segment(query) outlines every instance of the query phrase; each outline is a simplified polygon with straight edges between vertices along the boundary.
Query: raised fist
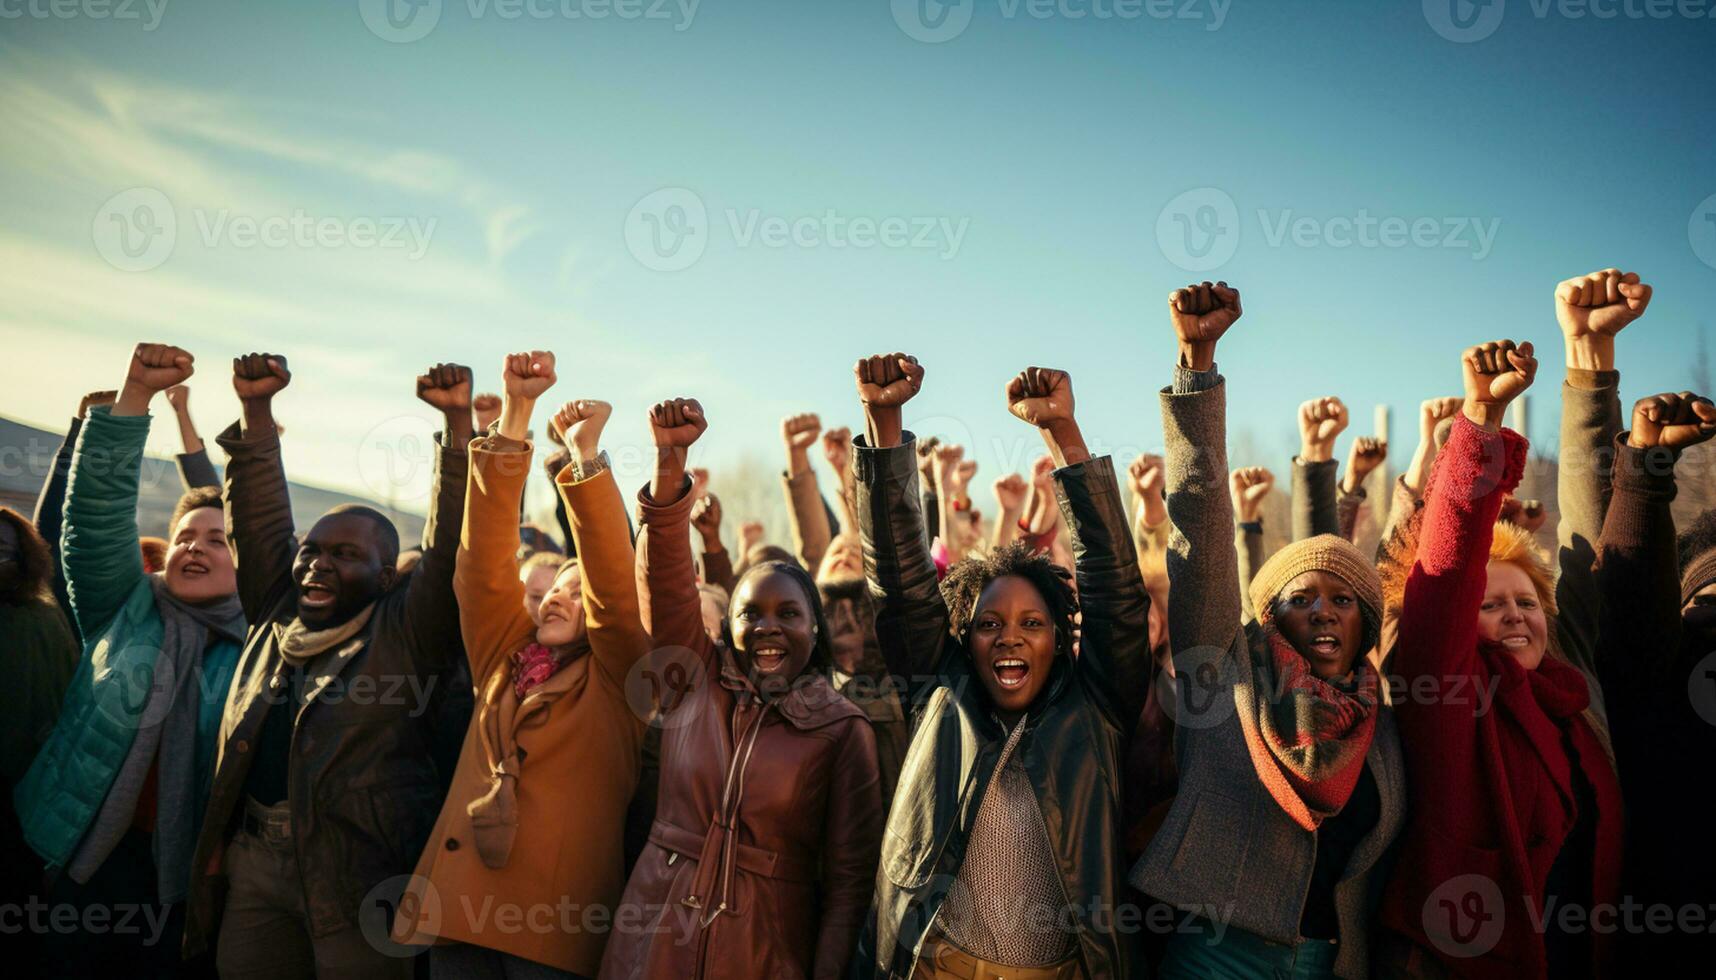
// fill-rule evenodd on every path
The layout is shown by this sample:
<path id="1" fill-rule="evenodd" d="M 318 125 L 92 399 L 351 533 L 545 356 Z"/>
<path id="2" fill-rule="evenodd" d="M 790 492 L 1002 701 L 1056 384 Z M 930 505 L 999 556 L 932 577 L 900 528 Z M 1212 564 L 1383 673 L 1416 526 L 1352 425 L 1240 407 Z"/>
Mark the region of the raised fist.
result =
<path id="1" fill-rule="evenodd" d="M 551 418 L 549 424 L 550 430 L 559 434 L 559 441 L 581 454 L 581 458 L 588 459 L 594 456 L 599 445 L 600 435 L 612 411 L 612 406 L 605 401 L 585 399 L 566 402 Z"/>
<path id="2" fill-rule="evenodd" d="M 1010 380 L 1004 390 L 1009 411 L 1016 417 L 1041 429 L 1073 418 L 1074 400 L 1069 375 L 1063 371 L 1047 368 L 1029 367 Z"/>
<path id="3" fill-rule="evenodd" d="M 1033 462 L 1031 474 L 1031 482 L 1040 494 L 1047 494 L 1053 497 L 1053 475 L 1056 467 L 1052 458 L 1047 456 L 1039 457 Z"/>
<path id="4" fill-rule="evenodd" d="M 166 389 L 164 394 L 171 407 L 177 412 L 182 412 L 187 409 L 190 391 L 187 385 L 179 384 Z"/>
<path id="5" fill-rule="evenodd" d="M 1510 522 L 1532 533 L 1536 533 L 1546 522 L 1547 513 L 1541 501 L 1534 499 L 1521 499 L 1509 495 L 1504 499 L 1498 519 Z"/>
<path id="6" fill-rule="evenodd" d="M 1176 336 L 1184 344 L 1214 345 L 1242 314 L 1239 291 L 1230 287 L 1224 282 L 1212 283 L 1206 281 L 1172 291 L 1169 297 L 1171 319 Z"/>
<path id="7" fill-rule="evenodd" d="M 271 398 L 288 385 L 291 377 L 285 357 L 272 354 L 254 352 L 234 359 L 233 364 L 233 383 L 236 394 L 243 402 Z"/>
<path id="8" fill-rule="evenodd" d="M 692 486 L 690 492 L 694 499 L 700 498 L 706 494 L 711 478 L 711 473 L 708 467 L 690 467 L 687 471 L 692 481 Z"/>
<path id="9" fill-rule="evenodd" d="M 921 479 L 930 480 L 933 474 L 933 467 L 934 451 L 940 444 L 939 437 L 930 436 L 917 440 L 916 449 L 918 456 L 918 466 Z"/>
<path id="10" fill-rule="evenodd" d="M 134 384 L 152 393 L 161 391 L 182 383 L 192 375 L 194 358 L 183 349 L 172 345 L 152 343 L 140 343 L 135 347 L 127 375 L 127 384 Z"/>
<path id="11" fill-rule="evenodd" d="M 1689 392 L 1658 394 L 1639 400 L 1634 407 L 1628 445 L 1640 448 L 1663 447 L 1679 451 L 1703 442 L 1716 435 L 1716 406 L 1708 399 Z"/>
<path id="12" fill-rule="evenodd" d="M 99 390 L 86 393 L 79 402 L 78 417 L 86 417 L 91 409 L 98 406 L 113 406 L 119 394 L 117 390 Z"/>
<path id="13" fill-rule="evenodd" d="M 1556 314 L 1561 328 L 1567 340 L 1576 340 L 1593 335 L 1611 338 L 1644 313 L 1650 301 L 1653 288 L 1640 282 L 1638 274 L 1611 268 L 1561 282 L 1556 288 Z"/>
<path id="14" fill-rule="evenodd" d="M 829 465 L 838 473 L 844 473 L 849 465 L 852 439 L 851 429 L 843 426 L 824 431 L 821 437 L 824 456 Z"/>
<path id="15" fill-rule="evenodd" d="M 1370 436 L 1361 436 L 1354 441 L 1349 452 L 1348 473 L 1351 481 L 1350 486 L 1356 489 L 1387 459 L 1387 442 L 1381 438 Z"/>
<path id="16" fill-rule="evenodd" d="M 503 364 L 503 388 L 508 397 L 526 400 L 535 400 L 556 382 L 555 357 L 551 351 L 516 352 L 506 355 Z"/>
<path id="17" fill-rule="evenodd" d="M 718 538 L 722 515 L 721 505 L 717 496 L 713 494 L 707 494 L 696 501 L 691 512 L 691 523 L 706 541 Z"/>
<path id="18" fill-rule="evenodd" d="M 764 533 L 764 527 L 761 522 L 752 520 L 744 522 L 740 525 L 739 534 L 742 553 L 747 553 L 753 547 L 763 541 Z"/>
<path id="19" fill-rule="evenodd" d="M 1487 410 L 1487 414 L 1493 415 L 1527 390 L 1534 380 L 1538 365 L 1532 344 L 1527 342 L 1516 346 L 1510 339 L 1485 343 L 1468 349 L 1462 357 L 1467 409 Z M 1499 415 L 1490 420 L 1499 427 Z"/>
<path id="20" fill-rule="evenodd" d="M 454 412 L 467 413 L 471 410 L 472 373 L 469 367 L 451 363 L 441 363 L 435 365 L 416 378 L 416 395 L 418 399 L 445 414 Z"/>
<path id="21" fill-rule="evenodd" d="M 1333 442 L 1349 425 L 1349 416 L 1347 408 L 1339 398 L 1330 396 L 1306 401 L 1299 407 L 1298 420 L 1302 443 L 1301 457 L 1308 462 L 1326 461 L 1332 458 Z"/>
<path id="22" fill-rule="evenodd" d="M 1246 467 L 1233 470 L 1230 474 L 1230 494 L 1234 509 L 1241 522 L 1250 522 L 1257 520 L 1263 502 L 1274 486 L 1275 478 L 1271 471 L 1263 467 Z"/>
<path id="23" fill-rule="evenodd" d="M 1459 397 L 1442 397 L 1427 400 L 1421 403 L 1419 421 L 1422 442 L 1428 443 L 1433 440 L 1436 428 L 1442 420 L 1451 418 L 1460 412 L 1464 400 Z"/>
<path id="24" fill-rule="evenodd" d="M 856 361 L 854 372 L 860 401 L 868 406 L 898 408 L 911 399 L 920 389 L 924 373 L 916 358 L 899 352 L 874 355 Z"/>
<path id="25" fill-rule="evenodd" d="M 473 398 L 472 407 L 475 417 L 475 423 L 478 430 L 485 431 L 499 418 L 502 408 L 502 401 L 499 395 L 492 393 L 479 393 Z"/>
<path id="26" fill-rule="evenodd" d="M 961 445 L 944 443 L 937 446 L 933 451 L 933 466 L 937 485 L 954 490 L 958 485 L 956 472 L 963 458 L 964 451 Z"/>
<path id="27" fill-rule="evenodd" d="M 992 484 L 992 490 L 998 505 L 998 509 L 1003 513 L 1016 513 L 1023 508 L 1027 485 L 1025 479 L 1017 473 L 1010 473 L 996 479 Z"/>
<path id="28" fill-rule="evenodd" d="M 653 442 L 659 448 L 685 448 L 695 443 L 707 428 L 707 422 L 700 404 L 697 400 L 688 398 L 675 398 L 660 402 L 651 408 L 649 416 Z"/>
<path id="29" fill-rule="evenodd" d="M 802 413 L 789 416 L 783 419 L 781 425 L 783 438 L 789 451 L 800 452 L 808 452 L 809 448 L 814 445 L 821 430 L 820 418 L 815 413 Z"/>
<path id="30" fill-rule="evenodd" d="M 1145 453 L 1138 456 L 1129 464 L 1128 469 L 1132 489 L 1135 495 L 1142 499 L 1162 496 L 1165 476 L 1163 458 L 1157 455 Z"/>
<path id="31" fill-rule="evenodd" d="M 957 486 L 962 490 L 968 486 L 978 469 L 978 463 L 974 460 L 963 460 L 955 467 L 954 476 Z"/>

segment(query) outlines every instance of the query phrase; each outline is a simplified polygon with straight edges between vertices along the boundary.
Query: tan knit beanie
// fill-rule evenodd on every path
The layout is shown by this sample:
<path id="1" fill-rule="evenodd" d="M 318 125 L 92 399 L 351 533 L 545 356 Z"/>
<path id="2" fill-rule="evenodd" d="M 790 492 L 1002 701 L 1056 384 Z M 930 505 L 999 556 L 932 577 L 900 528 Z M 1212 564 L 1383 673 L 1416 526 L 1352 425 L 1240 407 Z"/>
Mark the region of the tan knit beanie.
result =
<path id="1" fill-rule="evenodd" d="M 1379 643 L 1383 604 L 1381 580 L 1376 569 L 1351 542 L 1337 535 L 1324 534 L 1289 544 L 1269 558 L 1255 574 L 1249 588 L 1252 604 L 1260 621 L 1267 625 L 1272 618 L 1274 602 L 1281 590 L 1294 579 L 1305 572 L 1319 570 L 1333 574 L 1345 581 L 1357 595 L 1366 628 L 1366 651 L 1373 648 Z"/>
<path id="2" fill-rule="evenodd" d="M 1716 549 L 1709 549 L 1688 563 L 1682 577 L 1682 593 L 1681 602 L 1683 606 L 1704 587 L 1716 581 Z"/>

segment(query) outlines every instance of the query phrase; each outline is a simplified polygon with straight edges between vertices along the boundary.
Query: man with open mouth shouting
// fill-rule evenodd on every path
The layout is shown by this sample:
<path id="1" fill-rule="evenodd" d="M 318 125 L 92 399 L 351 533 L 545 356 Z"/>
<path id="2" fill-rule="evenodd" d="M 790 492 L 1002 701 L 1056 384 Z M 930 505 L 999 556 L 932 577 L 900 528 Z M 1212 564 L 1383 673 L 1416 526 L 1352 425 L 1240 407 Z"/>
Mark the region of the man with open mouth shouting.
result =
<path id="1" fill-rule="evenodd" d="M 358 916 L 371 902 L 399 897 L 373 894 L 382 884 L 408 876 L 441 807 L 441 782 L 434 760 L 430 692 L 463 653 L 452 579 L 464 504 L 471 423 L 471 373 L 466 366 L 439 364 L 417 379 L 417 397 L 442 413 L 446 427 L 435 446 L 436 478 L 420 563 L 403 577 L 397 572 L 398 532 L 381 512 L 346 504 L 325 515 L 297 541 L 271 401 L 291 380 L 285 357 L 252 353 L 234 360 L 233 380 L 244 415 L 217 440 L 228 453 L 226 496 L 238 561 L 237 589 L 251 627 L 227 705 L 206 826 L 198 843 L 185 946 L 194 953 L 219 938 L 217 962 L 222 976 L 411 975 L 411 961 L 366 938 Z M 216 900 L 220 878 L 226 879 L 224 904 Z"/>
<path id="2" fill-rule="evenodd" d="M 905 681 L 915 729 L 884 835 L 873 911 L 858 952 L 857 975 L 897 978 L 1000 976 L 1030 980 L 1137 976 L 1145 970 L 1135 939 L 1111 927 L 1126 888 L 1118 787 L 1122 756 L 1148 687 L 1148 596 L 1138 572 L 1134 547 L 1110 458 L 1091 458 L 1074 417 L 1070 377 L 1062 371 L 1031 367 L 1011 380 L 1004 391 L 1010 412 L 1039 429 L 1054 458 L 1058 499 L 1075 544 L 1078 596 L 1065 571 L 1021 541 L 954 564 L 940 588 L 924 528 L 914 436 L 902 427 L 902 406 L 918 392 L 925 371 L 914 358 L 898 353 L 863 358 L 854 369 L 868 429 L 855 448 L 857 510 L 870 589 L 878 598 L 877 637 L 891 672 Z M 1078 656 L 1074 656 L 1074 617 L 1082 602 Z"/>

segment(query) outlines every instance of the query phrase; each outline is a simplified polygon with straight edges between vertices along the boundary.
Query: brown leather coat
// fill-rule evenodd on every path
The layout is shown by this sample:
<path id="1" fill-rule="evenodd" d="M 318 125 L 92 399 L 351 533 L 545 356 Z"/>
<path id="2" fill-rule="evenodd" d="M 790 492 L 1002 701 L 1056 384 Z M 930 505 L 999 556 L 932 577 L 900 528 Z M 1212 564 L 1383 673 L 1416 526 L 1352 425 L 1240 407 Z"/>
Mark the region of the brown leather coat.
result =
<path id="1" fill-rule="evenodd" d="M 838 694 L 824 677 L 806 675 L 790 694 L 769 702 L 757 697 L 727 651 L 708 640 L 702 628 L 689 539 L 690 493 L 664 506 L 654 502 L 640 493 L 642 535 L 638 543 L 641 603 L 658 649 L 643 669 L 681 696 L 664 716 L 659 801 L 649 840 L 630 877 L 602 965 L 602 978 L 834 978 L 845 973 L 869 899 L 881 837 L 882 811 L 874 737 L 862 711 Z"/>
<path id="2" fill-rule="evenodd" d="M 305 704 L 297 710 L 290 746 L 288 801 L 310 932 L 318 937 L 357 926 L 364 897 L 388 880 L 410 874 L 441 808 L 441 780 L 434 761 L 431 694 L 463 652 L 452 581 L 467 480 L 466 448 L 449 449 L 436 442 L 437 471 L 420 564 L 375 603 L 374 613 L 355 641 L 326 652 L 308 662 Z M 228 455 L 226 495 L 230 535 L 238 560 L 237 585 L 250 628 L 223 717 L 213 787 L 195 854 L 184 947 L 193 954 L 213 944 L 224 897 L 223 849 L 243 808 L 244 788 L 269 709 L 292 710 L 286 666 L 273 627 L 296 618 L 298 592 L 291 573 L 297 546 L 277 434 L 265 431 L 244 439 L 235 424 L 218 438 Z"/>

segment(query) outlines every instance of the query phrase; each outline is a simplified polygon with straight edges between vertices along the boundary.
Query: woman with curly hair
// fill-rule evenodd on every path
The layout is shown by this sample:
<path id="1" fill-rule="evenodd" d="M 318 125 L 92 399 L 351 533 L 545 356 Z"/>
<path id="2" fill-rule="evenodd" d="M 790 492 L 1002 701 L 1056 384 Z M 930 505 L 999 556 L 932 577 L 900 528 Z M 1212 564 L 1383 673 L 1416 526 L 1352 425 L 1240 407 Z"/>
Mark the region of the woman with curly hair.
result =
<path id="1" fill-rule="evenodd" d="M 1010 412 L 1039 429 L 1054 456 L 1060 501 L 1077 553 L 1078 595 L 1067 572 L 1020 541 L 953 564 L 939 589 L 922 516 L 915 438 L 902 427 L 901 406 L 918 391 L 924 372 L 914 359 L 898 353 L 861 359 L 854 370 L 868 428 L 855 450 L 857 508 L 870 591 L 877 599 L 876 636 L 892 674 L 904 678 L 914 733 L 889 815 L 872 914 L 855 965 L 855 975 L 906 978 L 997 976 L 1027 980 L 1137 976 L 1145 970 L 1135 938 L 1112 924 L 1126 897 L 1119 784 L 1126 742 L 1140 714 L 1149 676 L 1148 605 L 1111 459 L 1092 459 L 1074 417 L 1070 377 L 1062 371 L 1031 367 L 1008 383 Z"/>

